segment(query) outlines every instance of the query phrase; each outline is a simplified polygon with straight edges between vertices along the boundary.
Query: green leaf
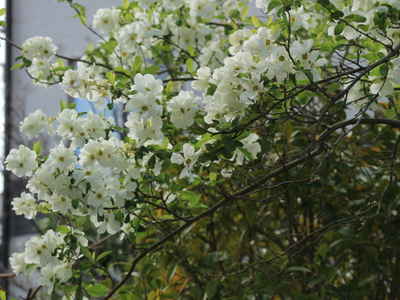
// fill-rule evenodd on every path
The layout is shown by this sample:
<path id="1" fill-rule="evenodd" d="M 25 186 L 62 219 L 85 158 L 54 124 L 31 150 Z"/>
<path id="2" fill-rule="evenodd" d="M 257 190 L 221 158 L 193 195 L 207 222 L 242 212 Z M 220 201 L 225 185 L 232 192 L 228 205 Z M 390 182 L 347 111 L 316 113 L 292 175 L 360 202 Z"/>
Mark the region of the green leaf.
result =
<path id="1" fill-rule="evenodd" d="M 189 45 L 186 49 L 187 49 L 188 53 L 192 56 L 195 56 L 195 49 L 193 45 Z"/>
<path id="2" fill-rule="evenodd" d="M 318 249 L 316 253 L 319 257 L 320 256 L 323 261 L 325 260 L 327 253 L 328 249 L 328 245 L 325 243 L 321 245 Z"/>
<path id="3" fill-rule="evenodd" d="M 338 230 L 340 234 L 341 234 L 346 237 L 354 237 L 356 234 L 355 230 L 353 228 L 347 227 L 343 227 L 345 228 L 342 228 Z"/>
<path id="4" fill-rule="evenodd" d="M 76 104 L 74 101 L 72 104 L 71 102 L 68 106 L 68 109 L 75 109 L 76 105 Z"/>
<path id="5" fill-rule="evenodd" d="M 340 87 L 341 86 L 340 82 L 336 82 L 332 83 L 329 87 L 328 86 L 327 93 L 331 93 L 337 91 Z"/>
<path id="6" fill-rule="evenodd" d="M 173 81 L 169 81 L 166 86 L 165 89 L 166 92 L 168 93 L 173 91 L 174 83 Z"/>
<path id="7" fill-rule="evenodd" d="M 282 3 L 278 1 L 273 1 L 269 4 L 268 9 L 267 11 L 269 12 L 273 9 L 282 5 Z"/>
<path id="8" fill-rule="evenodd" d="M 79 198 L 75 198 L 77 199 L 73 199 L 71 202 L 72 207 L 75 209 L 77 209 L 79 206 L 79 202 L 80 202 Z"/>
<path id="9" fill-rule="evenodd" d="M 322 5 L 322 6 L 326 8 L 326 7 L 330 5 L 330 1 L 328 0 L 319 0 L 316 2 Z"/>
<path id="10" fill-rule="evenodd" d="M 364 16 L 352 14 L 348 15 L 343 18 L 346 19 L 348 21 L 352 21 L 356 22 L 361 23 L 365 22 L 367 20 Z"/>
<path id="11" fill-rule="evenodd" d="M 236 146 L 234 140 L 228 135 L 223 135 L 221 139 L 222 144 L 224 145 L 226 150 L 232 152 L 236 150 Z"/>
<path id="12" fill-rule="evenodd" d="M 325 272 L 325 276 L 327 281 L 330 282 L 334 279 L 337 273 L 337 267 L 336 267 L 330 266 L 332 267 L 326 267 Z"/>
<path id="13" fill-rule="evenodd" d="M 385 64 L 382 64 L 379 69 L 380 74 L 382 77 L 386 77 L 388 73 L 388 66 L 385 62 Z"/>
<path id="14" fill-rule="evenodd" d="M 71 231 L 70 228 L 64 225 L 61 225 L 57 227 L 56 230 L 62 234 L 67 234 Z"/>
<path id="15" fill-rule="evenodd" d="M 172 280 L 174 275 L 175 275 L 178 265 L 178 262 L 175 262 L 175 263 L 171 265 L 168 269 L 166 274 L 166 278 L 168 283 L 171 283 Z"/>
<path id="16" fill-rule="evenodd" d="M 215 172 L 211 172 L 209 175 L 210 182 L 211 186 L 214 186 L 216 183 L 217 174 Z"/>
<path id="17" fill-rule="evenodd" d="M 332 13 L 331 16 L 332 19 L 339 19 L 343 17 L 344 15 L 345 14 L 341 11 L 336 11 Z"/>
<path id="18" fill-rule="evenodd" d="M 98 284 L 94 284 L 96 285 L 92 285 L 86 288 L 86 291 L 93 297 L 97 297 L 108 294 L 108 289 L 104 285 Z"/>
<path id="19" fill-rule="evenodd" d="M 354 15 L 353 21 L 354 20 L 356 22 L 362 23 L 367 21 L 366 17 L 359 15 Z"/>
<path id="20" fill-rule="evenodd" d="M 105 257 L 111 253 L 113 253 L 113 251 L 111 250 L 109 251 L 107 251 L 100 254 L 96 259 L 96 261 L 100 261 L 101 259 Z"/>
<path id="21" fill-rule="evenodd" d="M 116 76 L 114 72 L 107 72 L 106 74 L 106 78 L 107 78 L 111 86 L 114 86 L 115 84 L 115 82 Z"/>
<path id="22" fill-rule="evenodd" d="M 395 117 L 396 116 L 396 112 L 395 109 L 391 108 L 392 109 L 385 109 L 383 112 L 385 117 L 391 119 Z"/>
<path id="23" fill-rule="evenodd" d="M 18 63 L 20 64 L 16 64 L 11 67 L 10 70 L 13 70 L 17 68 L 21 69 L 26 65 L 23 63 Z"/>
<path id="24" fill-rule="evenodd" d="M 250 152 L 242 147 L 238 147 L 238 148 L 250 161 L 254 161 L 255 158 L 254 157 Z"/>
<path id="25" fill-rule="evenodd" d="M 254 207 L 250 205 L 247 205 L 245 209 L 245 216 L 247 221 L 251 226 L 255 225 L 257 221 L 257 216 Z"/>
<path id="26" fill-rule="evenodd" d="M 210 140 L 215 139 L 215 136 L 214 136 L 209 133 L 205 133 L 207 134 L 204 134 L 200 140 L 196 143 L 194 147 L 195 147 L 196 151 L 197 150 L 205 143 Z"/>
<path id="27" fill-rule="evenodd" d="M 148 166 L 150 169 L 154 169 L 156 161 L 156 155 L 152 155 L 148 162 Z"/>
<path id="28" fill-rule="evenodd" d="M 188 200 L 191 205 L 195 205 L 200 199 L 201 195 L 198 193 L 191 191 L 182 191 L 180 192 L 179 192 L 182 198 L 183 199 Z"/>
<path id="29" fill-rule="evenodd" d="M 131 72 L 123 68 L 118 66 L 119 67 L 116 67 L 112 70 L 117 73 L 122 73 L 130 77 L 132 76 Z"/>
<path id="30" fill-rule="evenodd" d="M 213 299 L 213 298 L 216 293 L 218 289 L 219 282 L 211 281 L 209 281 L 206 286 L 206 294 L 208 298 L 209 299 Z"/>
<path id="31" fill-rule="evenodd" d="M 339 22 L 339 24 L 335 26 L 334 31 L 334 35 L 336 36 L 340 35 L 343 31 L 345 27 L 345 26 L 344 22 Z"/>
<path id="32" fill-rule="evenodd" d="M 241 16 L 242 23 L 247 17 L 248 15 L 249 6 L 247 5 L 243 8 Z"/>
<path id="33" fill-rule="evenodd" d="M 116 221 L 120 221 L 119 222 L 122 227 L 125 218 L 125 214 L 120 210 L 118 210 L 118 211 L 115 215 L 115 217 L 114 217 Z"/>
<path id="34" fill-rule="evenodd" d="M 145 69 L 141 72 L 143 74 L 141 75 L 150 74 L 156 74 L 159 70 L 159 66 L 155 65 L 151 65 L 153 66 L 150 66 Z"/>
<path id="35" fill-rule="evenodd" d="M 195 67 L 193 59 L 190 58 L 186 60 L 186 65 L 187 69 L 191 74 L 194 70 L 194 66 Z"/>
<path id="36" fill-rule="evenodd" d="M 33 145 L 33 149 L 36 154 L 39 155 L 41 151 L 41 145 L 40 141 L 38 141 Z"/>
<path id="37" fill-rule="evenodd" d="M 139 72 L 142 66 L 143 62 L 143 60 L 141 56 L 137 56 L 136 55 L 135 60 L 133 64 L 132 69 L 134 72 Z"/>
<path id="38" fill-rule="evenodd" d="M 256 17 L 258 16 L 252 15 L 252 18 L 251 16 L 252 24 L 255 25 L 253 26 L 257 28 L 260 27 L 261 24 L 260 23 L 259 19 Z"/>
<path id="39" fill-rule="evenodd" d="M 306 272 L 313 273 L 312 271 L 306 268 L 302 267 L 289 267 L 285 269 L 285 273 L 298 272 Z"/>
<path id="40" fill-rule="evenodd" d="M 6 12 L 6 8 L 1 8 L 0 11 L 0 16 L 4 15 Z"/>
<path id="41" fill-rule="evenodd" d="M 92 262 L 92 256 L 89 250 L 85 247 L 81 245 L 80 244 L 80 248 L 85 257 L 89 258 Z"/>
<path id="42" fill-rule="evenodd" d="M 2 290 L 0 290 L 0 300 L 6 300 L 6 292 Z"/>
<path id="43" fill-rule="evenodd" d="M 60 110 L 62 111 L 67 108 L 68 104 L 68 100 L 62 101 L 64 100 L 60 99 Z"/>

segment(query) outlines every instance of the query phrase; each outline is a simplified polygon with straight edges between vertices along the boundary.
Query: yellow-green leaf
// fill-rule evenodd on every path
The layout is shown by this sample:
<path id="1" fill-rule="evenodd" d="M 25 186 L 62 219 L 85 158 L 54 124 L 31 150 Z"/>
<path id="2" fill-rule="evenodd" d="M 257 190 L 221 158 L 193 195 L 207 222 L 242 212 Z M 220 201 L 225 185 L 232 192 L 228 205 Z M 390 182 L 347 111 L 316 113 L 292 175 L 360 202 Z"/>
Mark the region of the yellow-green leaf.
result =
<path id="1" fill-rule="evenodd" d="M 60 59 L 57 59 L 57 64 L 58 62 L 59 67 L 64 67 L 64 63 L 62 59 L 58 58 Z"/>
<path id="2" fill-rule="evenodd" d="M 215 172 L 211 172 L 209 176 L 210 182 L 212 187 L 213 186 L 217 183 L 216 182 L 217 174 Z"/>
<path id="3" fill-rule="evenodd" d="M 98 297 L 104 295 L 105 295 L 108 293 L 108 289 L 104 285 L 98 284 L 94 284 L 96 285 L 92 285 L 85 289 L 92 297 Z"/>
<path id="4" fill-rule="evenodd" d="M 114 86 L 115 85 L 115 81 L 116 77 L 115 73 L 111 72 L 107 72 L 106 74 L 106 78 L 107 78 L 111 86 Z"/>
<path id="5" fill-rule="evenodd" d="M 260 22 L 258 18 L 254 15 L 252 15 L 252 23 L 256 28 L 260 27 Z"/>
<path id="6" fill-rule="evenodd" d="M 191 56 L 194 56 L 195 54 L 195 49 L 193 45 L 189 45 L 187 48 L 187 50 Z"/>
<path id="7" fill-rule="evenodd" d="M 243 9 L 241 17 L 241 19 L 243 22 L 246 18 L 248 14 L 249 7 L 247 4 Z"/>
<path id="8" fill-rule="evenodd" d="M 186 66 L 189 72 L 192 73 L 194 70 L 194 62 L 193 60 L 189 58 L 189 59 L 186 60 Z"/>
<path id="9" fill-rule="evenodd" d="M 33 145 L 33 149 L 36 154 L 39 155 L 41 151 L 41 146 L 40 141 L 38 141 Z"/>
<path id="10" fill-rule="evenodd" d="M 169 81 L 166 86 L 165 90 L 168 94 L 168 92 L 172 92 L 173 91 L 174 83 L 173 81 Z"/>
<path id="11" fill-rule="evenodd" d="M 60 99 L 60 110 L 62 111 L 67 108 L 68 104 L 68 100 L 62 101 L 64 100 Z"/>

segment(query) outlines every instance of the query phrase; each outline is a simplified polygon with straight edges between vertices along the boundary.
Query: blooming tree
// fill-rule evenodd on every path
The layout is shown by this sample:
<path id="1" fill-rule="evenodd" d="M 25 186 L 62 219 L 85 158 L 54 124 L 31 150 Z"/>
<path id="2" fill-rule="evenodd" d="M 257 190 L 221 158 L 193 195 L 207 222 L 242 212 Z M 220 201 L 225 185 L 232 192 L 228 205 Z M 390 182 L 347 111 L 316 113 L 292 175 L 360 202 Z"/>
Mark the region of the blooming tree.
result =
<path id="1" fill-rule="evenodd" d="M 74 104 L 61 103 L 61 113 L 48 117 L 40 109 L 25 118 L 19 126 L 30 139 L 36 139 L 43 132 L 61 141 L 47 153 L 42 152 L 38 141 L 32 149 L 22 145 L 10 152 L 5 161 L 7 170 L 28 178 L 26 191 L 12 202 L 15 213 L 34 220 L 38 212 L 49 215 L 49 227 L 46 233 L 27 240 L 23 253 L 14 253 L 9 260 L 14 272 L 28 275 L 39 272 L 38 283 L 57 299 L 84 299 L 98 297 L 105 299 L 264 299 L 274 296 L 297 299 L 356 299 L 371 295 L 390 299 L 399 292 L 399 220 L 397 214 L 400 170 L 398 166 L 400 59 L 400 3 L 395 0 L 334 0 L 255 0 L 155 0 L 123 1 L 119 7 L 98 9 L 92 25 L 86 23 L 85 8 L 72 0 L 58 0 L 69 4 L 87 28 L 101 36 L 98 44 L 90 47 L 77 62 L 77 67 L 68 66 L 49 37 L 32 37 L 21 45 L 22 52 L 14 68 L 26 69 L 38 86 L 59 85 L 70 97 L 90 100 L 101 114 L 76 112 Z M 106 110 L 123 110 L 123 123 L 106 116 Z M 248 14 L 248 6 L 256 6 L 257 15 Z"/>

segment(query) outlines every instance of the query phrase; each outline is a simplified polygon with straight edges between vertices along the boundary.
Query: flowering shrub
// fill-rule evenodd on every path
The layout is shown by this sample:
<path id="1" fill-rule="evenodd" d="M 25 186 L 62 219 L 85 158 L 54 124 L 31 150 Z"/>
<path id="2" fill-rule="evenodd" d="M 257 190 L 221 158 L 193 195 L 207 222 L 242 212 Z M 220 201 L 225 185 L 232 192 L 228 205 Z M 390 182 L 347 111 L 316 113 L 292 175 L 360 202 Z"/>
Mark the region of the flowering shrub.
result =
<path id="1" fill-rule="evenodd" d="M 14 272 L 30 275 L 37 270 L 40 274 L 37 284 L 48 287 L 48 293 L 72 299 L 95 297 L 126 299 L 205 299 L 266 299 L 271 296 L 307 299 L 360 297 L 374 294 L 389 298 L 396 292 L 395 274 L 383 275 L 390 268 L 383 259 L 400 241 L 389 234 L 398 227 L 396 191 L 399 174 L 397 155 L 399 136 L 398 91 L 400 83 L 399 28 L 400 5 L 398 1 L 257 0 L 253 3 L 245 0 L 140 0 L 123 2 L 120 7 L 99 9 L 94 16 L 93 29 L 105 34 L 96 47 L 90 47 L 78 62 L 76 69 L 64 65 L 49 37 L 31 37 L 22 46 L 22 54 L 16 67 L 25 68 L 36 84 L 46 87 L 57 84 L 71 97 L 90 100 L 99 111 L 119 109 L 124 112 L 122 122 L 91 112 L 78 113 L 73 105 L 62 102 L 60 114 L 48 118 L 40 109 L 26 117 L 20 126 L 30 139 L 37 139 L 42 132 L 58 137 L 62 141 L 47 153 L 42 153 L 39 141 L 32 150 L 24 146 L 11 150 L 5 161 L 7 170 L 28 178 L 27 191 L 13 201 L 14 212 L 33 220 L 38 212 L 49 214 L 52 225 L 44 235 L 32 238 L 26 243 L 24 252 L 13 254 L 10 261 Z M 85 8 L 71 0 L 67 0 L 86 27 Z M 373 253 L 376 265 L 363 266 L 370 256 L 360 254 L 358 243 Z M 384 246 L 376 241 L 383 236 L 394 239 Z M 248 5 L 257 7 L 257 15 L 248 15 Z M 391 260 L 399 263 L 398 247 Z"/>

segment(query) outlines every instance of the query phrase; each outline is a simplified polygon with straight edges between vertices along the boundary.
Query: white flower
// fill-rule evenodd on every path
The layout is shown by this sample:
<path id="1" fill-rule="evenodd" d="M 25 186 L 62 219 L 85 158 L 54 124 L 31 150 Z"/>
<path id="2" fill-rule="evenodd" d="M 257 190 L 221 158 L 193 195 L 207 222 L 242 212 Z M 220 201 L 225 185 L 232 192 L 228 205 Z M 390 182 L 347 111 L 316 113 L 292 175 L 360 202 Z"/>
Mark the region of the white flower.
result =
<path id="1" fill-rule="evenodd" d="M 25 254 L 26 252 L 25 262 L 29 264 L 33 263 L 34 264 L 38 265 L 40 267 L 44 266 L 49 263 L 52 259 L 52 248 L 55 248 L 50 245 L 47 245 L 47 242 L 43 239 L 39 237 L 33 237 L 25 243 Z"/>
<path id="2" fill-rule="evenodd" d="M 130 129 L 128 136 L 136 141 L 137 145 L 135 146 L 139 147 L 145 143 L 149 138 L 152 142 L 156 143 L 164 140 L 164 136 L 161 131 L 162 125 L 163 125 L 162 120 L 159 116 L 157 116 L 150 118 L 145 122 L 142 120 L 138 120 L 132 113 L 128 115 L 128 120 L 124 125 Z"/>
<path id="3" fill-rule="evenodd" d="M 109 192 L 108 192 L 104 186 L 97 188 L 93 191 L 89 191 L 87 195 L 87 204 L 95 208 L 98 208 L 103 205 L 108 203 L 111 199 Z"/>
<path id="4" fill-rule="evenodd" d="M 150 92 L 146 94 L 139 92 L 130 98 L 125 106 L 126 110 L 134 112 L 138 116 L 138 120 L 142 120 L 146 123 L 149 118 L 162 114 L 162 106 L 156 103 L 156 98 L 154 94 Z"/>
<path id="5" fill-rule="evenodd" d="M 131 87 L 136 91 L 140 92 L 145 95 L 149 93 L 152 93 L 156 98 L 160 98 L 162 93 L 163 88 L 162 81 L 159 79 L 156 80 L 153 75 L 149 74 L 141 75 L 143 74 L 138 73 L 134 78 L 135 85 Z"/>
<path id="6" fill-rule="evenodd" d="M 57 212 L 64 213 L 68 212 L 68 210 L 72 208 L 71 201 L 71 200 L 73 200 L 68 197 L 63 195 L 58 195 L 57 193 L 53 193 L 48 201 L 51 205 L 52 209 L 52 211 Z"/>
<path id="7" fill-rule="evenodd" d="M 114 234 L 121 230 L 121 225 L 119 221 L 115 220 L 115 213 L 109 210 L 104 210 L 104 217 L 103 221 L 98 221 L 97 215 L 91 215 L 90 219 L 94 225 L 98 228 L 97 232 L 100 234 L 105 233 L 106 231 L 110 234 Z"/>
<path id="8" fill-rule="evenodd" d="M 18 149 L 12 149 L 8 155 L 5 161 L 6 169 L 13 172 L 16 176 L 20 177 L 25 175 L 29 176 L 33 173 L 31 172 L 39 166 L 36 160 L 37 156 L 35 152 L 31 150 L 26 146 L 20 145 Z"/>
<path id="9" fill-rule="evenodd" d="M 267 10 L 270 2 L 269 0 L 255 0 L 255 3 L 256 7 L 264 10 Z"/>
<path id="10" fill-rule="evenodd" d="M 57 279 L 59 279 L 60 282 L 65 282 L 72 277 L 73 274 L 72 271 L 73 262 L 70 262 L 66 259 L 64 259 L 61 264 L 60 264 L 55 267 L 55 271 Z"/>
<path id="11" fill-rule="evenodd" d="M 22 192 L 21 197 L 17 197 L 13 199 L 12 203 L 13 209 L 17 215 L 24 215 L 26 219 L 34 219 L 36 215 L 37 211 L 37 207 L 36 200 L 31 193 Z"/>
<path id="12" fill-rule="evenodd" d="M 389 80 L 389 77 L 370 76 L 369 79 L 374 81 L 373 82 L 372 86 L 371 84 L 370 90 L 372 94 L 378 94 L 382 97 L 384 97 L 393 94 L 394 90 L 394 86 L 391 80 Z"/>
<path id="13" fill-rule="evenodd" d="M 27 268 L 28 264 L 25 261 L 25 253 L 13 253 L 11 257 L 10 258 L 10 264 L 12 268 L 14 273 L 17 275 L 23 272 L 25 276 L 29 277 L 32 276 L 36 269 L 34 266 L 30 266 L 28 270 Z"/>
<path id="14" fill-rule="evenodd" d="M 163 0 L 163 4 L 162 6 L 167 10 L 172 10 L 170 11 L 176 10 L 182 6 L 183 4 L 183 0 Z"/>
<path id="15" fill-rule="evenodd" d="M 48 37 L 44 37 L 36 36 L 37 37 L 30 38 L 23 43 L 22 46 L 23 54 L 27 59 L 31 60 L 35 57 L 41 59 L 46 59 L 48 60 L 55 55 L 55 52 L 57 48 L 56 46 L 52 44 L 52 39 Z"/>
<path id="16" fill-rule="evenodd" d="M 194 103 L 194 99 L 192 93 L 188 91 L 180 91 L 178 96 L 174 97 L 168 102 L 167 106 L 167 110 L 172 113 L 170 119 L 174 126 L 178 128 L 186 129 L 194 123 L 194 114 L 198 111 L 198 107 Z"/>
<path id="17" fill-rule="evenodd" d="M 198 90 L 207 89 L 210 85 L 209 80 L 211 77 L 211 69 L 208 67 L 202 67 L 197 70 L 197 76 L 195 76 L 195 78 L 196 80 L 191 83 L 193 89 Z"/>
<path id="18" fill-rule="evenodd" d="M 39 285 L 46 286 L 48 287 L 48 295 L 49 293 L 50 295 L 54 288 L 54 284 L 56 283 L 57 278 L 57 274 L 58 268 L 52 264 L 48 264 L 41 269 L 40 272 L 41 277 L 39 277 L 37 281 Z"/>
<path id="19" fill-rule="evenodd" d="M 291 30 L 296 31 L 302 27 L 306 29 L 308 29 L 309 25 L 307 21 L 310 17 L 310 15 L 309 14 L 304 12 L 304 9 L 302 5 L 301 7 L 296 10 L 297 9 L 293 9 L 289 11 L 291 26 Z"/>
<path id="20" fill-rule="evenodd" d="M 82 126 L 83 132 L 86 132 L 86 137 L 89 137 L 93 139 L 105 138 L 106 134 L 105 130 L 109 128 L 109 125 L 105 119 L 101 116 L 89 111 L 86 119 L 80 118 L 78 120 L 82 122 Z M 80 135 L 82 135 L 81 131 L 80 133 L 79 131 Z"/>
<path id="21" fill-rule="evenodd" d="M 31 193 L 35 193 L 38 194 L 38 198 L 43 201 L 47 196 L 49 192 L 50 187 L 54 186 L 55 178 L 52 172 L 50 172 L 47 168 L 42 166 L 28 181 L 27 187 Z"/>
<path id="22" fill-rule="evenodd" d="M 74 98 L 82 98 L 85 96 L 84 91 L 84 86 L 82 80 L 81 75 L 78 71 L 70 69 L 69 68 L 64 74 L 62 82 L 60 84 L 61 88 L 69 95 Z"/>
<path id="23" fill-rule="evenodd" d="M 110 9 L 102 8 L 98 10 L 97 10 L 96 14 L 92 17 L 94 17 L 93 22 L 93 26 L 98 29 L 102 32 L 105 33 L 117 30 L 119 26 L 119 14 L 118 10 L 114 9 Z"/>
<path id="24" fill-rule="evenodd" d="M 252 132 L 249 136 L 239 141 L 243 144 L 243 148 L 252 154 L 255 159 L 257 155 L 261 150 L 261 145 L 257 142 L 256 142 L 259 138 L 257 134 L 253 133 Z M 243 153 L 238 149 L 236 149 L 233 156 L 232 161 L 236 156 L 236 162 L 238 165 L 242 165 L 245 157 Z"/>
<path id="25" fill-rule="evenodd" d="M 183 155 L 177 153 L 173 153 L 171 158 L 171 162 L 174 163 L 179 164 L 183 164 L 184 166 L 179 176 L 179 180 L 185 177 L 189 177 L 190 182 L 194 181 L 193 168 L 198 158 L 201 153 L 201 151 L 195 152 L 193 146 L 187 143 L 183 145 Z"/>
<path id="26" fill-rule="evenodd" d="M 253 35 L 251 30 L 249 29 L 245 29 L 241 30 L 238 30 L 233 33 L 229 36 L 229 42 L 233 46 L 229 48 L 229 52 L 233 55 L 237 53 L 243 49 L 243 46 L 246 41 Z"/>
<path id="27" fill-rule="evenodd" d="M 217 9 L 216 5 L 214 1 L 206 0 L 192 0 L 188 3 L 190 3 L 190 14 L 193 18 L 198 16 L 211 20 L 217 10 Z"/>
<path id="28" fill-rule="evenodd" d="M 143 40 L 140 36 L 140 32 L 138 29 L 138 23 L 136 22 L 124 26 L 121 28 L 119 30 L 116 34 L 116 38 L 119 44 L 122 45 L 124 50 L 129 52 L 130 53 L 134 53 L 138 52 L 140 48 L 139 43 Z"/>
<path id="29" fill-rule="evenodd" d="M 69 148 L 65 148 L 64 144 L 61 142 L 58 146 L 50 150 L 50 154 L 49 157 L 48 162 L 53 169 L 63 173 L 66 174 L 74 169 L 77 163 L 77 159 L 75 155 L 75 151 L 73 149 Z"/>
<path id="30" fill-rule="evenodd" d="M 38 109 L 33 113 L 30 113 L 28 117 L 27 117 L 22 121 L 20 123 L 20 130 L 21 132 L 25 132 L 30 140 L 33 138 L 38 137 L 39 135 L 47 125 L 46 116 L 42 110 Z"/>

